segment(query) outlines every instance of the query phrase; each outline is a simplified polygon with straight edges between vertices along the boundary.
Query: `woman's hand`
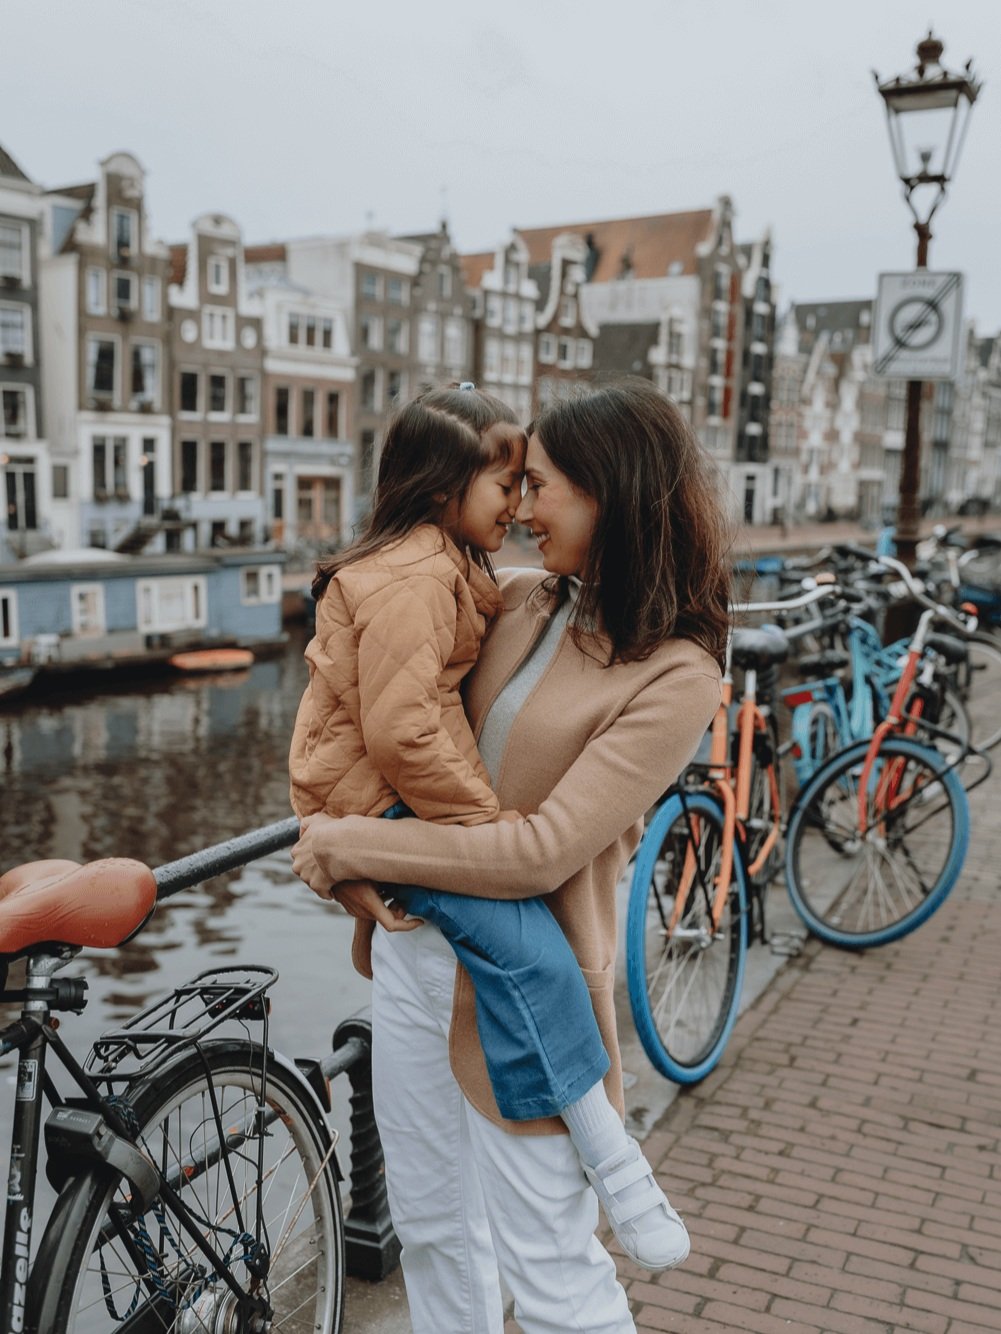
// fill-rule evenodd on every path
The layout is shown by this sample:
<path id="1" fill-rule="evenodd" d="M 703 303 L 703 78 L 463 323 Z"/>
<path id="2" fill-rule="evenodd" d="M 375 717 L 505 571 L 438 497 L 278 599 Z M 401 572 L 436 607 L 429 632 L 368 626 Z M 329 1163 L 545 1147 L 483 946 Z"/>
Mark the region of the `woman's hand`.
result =
<path id="1" fill-rule="evenodd" d="M 396 901 L 386 902 L 372 881 L 358 881 L 344 881 L 332 887 L 328 894 L 319 897 L 328 897 L 340 904 L 348 914 L 356 918 L 376 921 L 389 931 L 408 931 L 423 924 L 421 918 L 407 917 L 405 908 Z"/>
<path id="2" fill-rule="evenodd" d="M 322 865 L 319 859 L 325 833 L 329 833 L 337 823 L 333 818 L 323 813 L 317 813 L 301 819 L 299 839 L 292 849 L 292 869 L 320 898 L 329 899 L 332 884 L 338 880 L 338 876 Z"/>

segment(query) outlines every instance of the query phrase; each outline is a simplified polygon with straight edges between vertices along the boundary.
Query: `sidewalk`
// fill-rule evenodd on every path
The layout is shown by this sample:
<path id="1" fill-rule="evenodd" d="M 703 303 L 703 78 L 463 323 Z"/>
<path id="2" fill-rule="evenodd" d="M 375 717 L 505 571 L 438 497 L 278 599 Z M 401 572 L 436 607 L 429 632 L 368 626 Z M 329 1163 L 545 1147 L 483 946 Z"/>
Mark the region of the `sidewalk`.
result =
<path id="1" fill-rule="evenodd" d="M 699 1088 L 682 1092 L 646 1139 L 645 1149 L 692 1233 L 692 1256 L 682 1269 L 654 1277 L 619 1259 L 640 1334 L 662 1331 L 879 1334 L 906 1329 L 938 1334 L 981 1334 L 1001 1328 L 1001 837 L 996 813 L 1001 779 L 996 775 L 971 795 L 974 834 L 963 878 L 943 907 L 913 935 L 880 950 L 854 955 L 812 942 L 784 967 L 740 1021 L 721 1066 Z"/>

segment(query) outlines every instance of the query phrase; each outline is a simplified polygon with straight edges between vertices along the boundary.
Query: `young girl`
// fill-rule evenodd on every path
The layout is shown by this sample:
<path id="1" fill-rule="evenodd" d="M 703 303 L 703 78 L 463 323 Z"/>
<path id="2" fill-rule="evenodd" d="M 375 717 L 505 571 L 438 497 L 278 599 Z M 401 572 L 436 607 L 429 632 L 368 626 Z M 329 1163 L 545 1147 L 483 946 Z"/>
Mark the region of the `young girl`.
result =
<path id="1" fill-rule="evenodd" d="M 476 661 L 483 636 L 502 607 L 489 556 L 499 550 L 520 503 L 526 439 L 513 414 L 498 400 L 467 385 L 424 393 L 396 414 L 385 437 L 373 510 L 362 539 L 319 569 L 312 588 L 318 604 L 316 634 L 306 651 L 310 677 L 296 720 L 290 756 L 291 798 L 297 815 L 413 815 L 438 824 L 478 825 L 504 818 L 463 709 L 459 686 Z M 503 1116 L 521 1122 L 554 1115 L 563 1117 L 586 1173 L 626 1254 L 648 1269 L 663 1269 L 681 1263 L 689 1253 L 688 1233 L 657 1184 L 635 1140 L 628 1136 L 601 1083 L 610 1066 L 585 980 L 565 935 L 542 898 L 492 899 L 394 885 L 390 910 L 397 920 L 407 913 L 437 926 L 473 980 L 479 1034 L 494 1096 Z"/>

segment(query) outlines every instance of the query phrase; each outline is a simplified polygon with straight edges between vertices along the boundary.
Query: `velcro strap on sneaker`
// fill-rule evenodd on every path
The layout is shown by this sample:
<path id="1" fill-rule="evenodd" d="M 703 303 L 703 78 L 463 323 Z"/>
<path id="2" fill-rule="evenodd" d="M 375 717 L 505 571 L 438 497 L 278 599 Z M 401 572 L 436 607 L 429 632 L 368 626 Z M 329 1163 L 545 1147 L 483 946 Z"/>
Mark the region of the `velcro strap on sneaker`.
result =
<path id="1" fill-rule="evenodd" d="M 603 1186 L 611 1195 L 617 1195 L 622 1189 L 635 1184 L 651 1176 L 651 1168 L 642 1155 L 627 1163 L 622 1167 L 601 1178 Z"/>
<path id="2" fill-rule="evenodd" d="M 654 1209 L 662 1206 L 664 1201 L 663 1193 L 652 1181 L 649 1186 L 635 1196 L 626 1201 L 616 1201 L 611 1210 L 616 1224 L 629 1223 Z"/>

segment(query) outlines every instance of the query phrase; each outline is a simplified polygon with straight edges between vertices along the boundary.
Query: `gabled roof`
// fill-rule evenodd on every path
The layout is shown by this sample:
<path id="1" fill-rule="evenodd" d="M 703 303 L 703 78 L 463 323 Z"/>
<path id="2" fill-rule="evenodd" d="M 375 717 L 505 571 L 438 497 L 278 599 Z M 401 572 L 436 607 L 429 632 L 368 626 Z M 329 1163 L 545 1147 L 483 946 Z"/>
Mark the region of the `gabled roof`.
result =
<path id="1" fill-rule="evenodd" d="M 560 234 L 571 233 L 581 236 L 596 253 L 596 261 L 589 280 L 595 282 L 611 281 L 624 276 L 624 268 L 635 278 L 665 277 L 673 264 L 680 264 L 679 273 L 693 274 L 696 270 L 698 245 L 709 236 L 714 218 L 711 208 L 691 211 L 527 229 L 518 227 L 517 232 L 528 248 L 530 264 L 546 263 L 551 255 L 553 242 Z"/>
<path id="2" fill-rule="evenodd" d="M 496 252 L 492 251 L 460 256 L 460 260 L 464 284 L 470 290 L 478 289 L 481 285 L 483 277 L 493 267 Z"/>
<path id="3" fill-rule="evenodd" d="M 285 262 L 287 258 L 287 249 L 285 243 L 266 243 L 253 246 L 247 246 L 244 250 L 244 260 L 246 264 L 281 262 Z"/>
<path id="4" fill-rule="evenodd" d="M 29 183 L 30 179 L 6 150 L 0 144 L 0 176 L 17 179 Z"/>

